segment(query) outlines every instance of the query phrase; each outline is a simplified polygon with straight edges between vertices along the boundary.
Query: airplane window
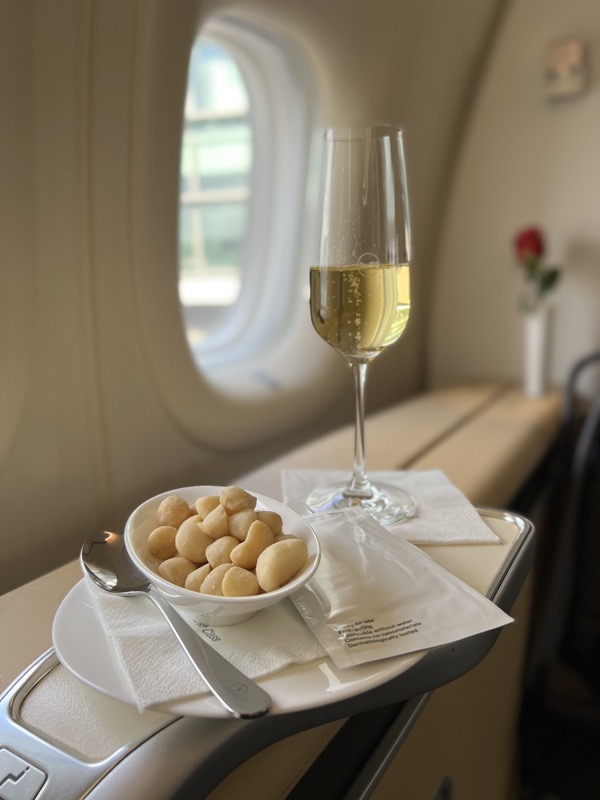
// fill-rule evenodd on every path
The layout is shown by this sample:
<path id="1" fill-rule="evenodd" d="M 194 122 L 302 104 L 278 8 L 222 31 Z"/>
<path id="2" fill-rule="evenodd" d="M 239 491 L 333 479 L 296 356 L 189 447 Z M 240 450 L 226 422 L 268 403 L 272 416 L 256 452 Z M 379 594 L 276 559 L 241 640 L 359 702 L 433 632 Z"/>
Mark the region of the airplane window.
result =
<path id="1" fill-rule="evenodd" d="M 179 227 L 179 294 L 183 309 L 187 338 L 192 348 L 202 343 L 222 318 L 223 312 L 237 300 L 240 290 L 240 271 L 242 267 L 242 248 L 248 221 L 248 209 L 252 160 L 252 134 L 248 93 L 243 76 L 235 60 L 223 46 L 204 36 L 199 36 L 191 53 L 185 109 L 180 178 L 181 184 Z"/>
<path id="2" fill-rule="evenodd" d="M 309 268 L 317 246 L 322 152 L 322 90 L 317 65 L 295 33 L 237 11 L 206 17 L 189 47 L 186 72 L 173 71 L 147 103 L 149 122 L 140 158 L 166 158 L 164 146 L 178 146 L 165 168 L 164 181 L 179 178 L 178 195 L 142 195 L 140 218 L 151 220 L 155 207 L 166 211 L 165 226 L 139 238 L 139 319 L 148 353 L 148 366 L 164 401 L 182 431 L 221 450 L 242 447 L 262 439 L 267 428 L 272 435 L 313 418 L 330 403 L 347 379 L 346 367 L 313 331 L 309 311 Z M 164 130 L 152 124 L 162 105 L 162 93 L 175 88 L 175 79 L 182 82 L 179 130 L 172 121 Z M 165 268 L 173 242 L 178 242 L 177 269 Z M 172 199 L 177 203 L 177 218 L 170 213 Z M 169 314 L 173 324 L 155 324 Z M 155 258 L 151 243 L 164 250 Z"/>
<path id="3" fill-rule="evenodd" d="M 319 144 L 315 144 L 319 99 L 314 74 L 304 55 L 284 36 L 240 17 L 220 15 L 204 22 L 190 56 L 180 163 L 179 244 L 179 294 L 188 346 L 202 375 L 210 381 L 232 385 L 231 370 L 246 369 L 253 358 L 261 360 L 261 381 L 267 387 L 279 382 L 279 377 L 263 370 L 266 351 L 288 333 L 307 279 L 315 203 L 318 195 Z"/>

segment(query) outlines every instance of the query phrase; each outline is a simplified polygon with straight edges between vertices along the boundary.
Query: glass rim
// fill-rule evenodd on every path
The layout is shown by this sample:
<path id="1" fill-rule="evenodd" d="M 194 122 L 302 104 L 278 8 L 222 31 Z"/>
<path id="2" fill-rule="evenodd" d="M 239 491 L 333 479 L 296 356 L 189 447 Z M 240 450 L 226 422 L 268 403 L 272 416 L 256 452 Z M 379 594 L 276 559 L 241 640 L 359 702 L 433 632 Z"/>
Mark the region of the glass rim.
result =
<path id="1" fill-rule="evenodd" d="M 324 137 L 325 141 L 357 141 L 373 139 L 381 139 L 397 137 L 403 138 L 404 130 L 401 126 L 389 123 L 379 123 L 371 126 L 330 126 L 325 130 Z"/>

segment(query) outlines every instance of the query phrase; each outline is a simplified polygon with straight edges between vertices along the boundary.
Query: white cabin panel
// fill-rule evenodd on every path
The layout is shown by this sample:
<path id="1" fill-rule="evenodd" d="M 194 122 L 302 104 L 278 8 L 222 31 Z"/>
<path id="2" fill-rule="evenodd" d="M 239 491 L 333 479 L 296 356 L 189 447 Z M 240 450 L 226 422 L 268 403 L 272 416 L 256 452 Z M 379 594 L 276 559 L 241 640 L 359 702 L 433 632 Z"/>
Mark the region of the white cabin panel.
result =
<path id="1" fill-rule="evenodd" d="M 518 230 L 533 225 L 541 226 L 547 238 L 547 261 L 562 266 L 562 281 L 550 299 L 554 309 L 551 345 L 551 382 L 562 386 L 574 361 L 600 347 L 600 270 L 599 209 L 600 199 L 600 105 L 597 67 L 600 53 L 598 30 L 598 3 L 593 0 L 522 0 L 510 4 L 481 82 L 459 153 L 438 250 L 428 363 L 431 384 L 446 385 L 462 380 L 497 378 L 520 381 L 522 374 L 522 318 L 518 299 L 524 283 L 513 252 L 513 238 Z M 582 95 L 557 102 L 546 99 L 545 60 L 550 44 L 572 34 L 583 37 L 588 50 L 588 86 Z"/>

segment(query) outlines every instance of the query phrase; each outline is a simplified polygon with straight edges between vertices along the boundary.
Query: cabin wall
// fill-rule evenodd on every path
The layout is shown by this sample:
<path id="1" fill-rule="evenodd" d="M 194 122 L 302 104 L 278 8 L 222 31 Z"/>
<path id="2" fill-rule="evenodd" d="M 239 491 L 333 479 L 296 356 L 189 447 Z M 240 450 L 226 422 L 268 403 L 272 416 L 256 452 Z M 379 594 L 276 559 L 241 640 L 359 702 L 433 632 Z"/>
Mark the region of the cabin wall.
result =
<path id="1" fill-rule="evenodd" d="M 435 284 L 427 358 L 429 382 L 435 386 L 492 377 L 520 381 L 522 373 L 522 317 L 518 300 L 523 282 L 513 254 L 512 239 L 519 228 L 539 224 L 547 237 L 548 261 L 563 267 L 561 284 L 551 297 L 554 308 L 550 356 L 550 379 L 556 385 L 563 385 L 573 361 L 600 347 L 600 160 L 598 144 L 600 137 L 600 21 L 598 0 L 513 0 L 504 16 L 461 141 L 438 248 L 434 278 Z M 545 97 L 544 60 L 549 43 L 571 35 L 583 36 L 588 50 L 588 88 L 582 96 L 551 103 Z M 583 390 L 590 393 L 599 386 L 591 381 Z"/>
<path id="2" fill-rule="evenodd" d="M 177 200 L 181 112 L 189 46 L 202 20 L 214 12 L 243 13 L 287 33 L 313 61 L 323 93 L 322 125 L 385 119 L 406 125 L 415 248 L 414 315 L 405 337 L 373 366 L 368 405 L 374 409 L 419 392 L 425 385 L 423 354 L 430 302 L 434 247 L 446 188 L 474 83 L 504 3 L 499 0 L 413 3 L 382 0 L 375 4 L 345 0 L 339 3 L 252 0 L 242 3 L 193 0 L 106 3 L 99 0 L 10 0 L 0 6 L 0 78 L 2 85 L 0 213 L 0 506 L 2 510 L 0 591 L 5 591 L 77 555 L 82 539 L 99 528 L 121 528 L 129 511 L 148 495 L 184 484 L 225 482 L 300 441 L 350 419 L 352 404 L 347 373 L 340 366 L 313 405 L 299 389 L 292 416 L 274 396 L 246 406 L 231 403 L 208 387 L 187 353 L 177 301 Z M 160 356 L 173 372 L 162 376 L 150 341 L 162 349 Z M 229 420 L 233 431 L 221 441 L 214 430 L 226 431 Z"/>

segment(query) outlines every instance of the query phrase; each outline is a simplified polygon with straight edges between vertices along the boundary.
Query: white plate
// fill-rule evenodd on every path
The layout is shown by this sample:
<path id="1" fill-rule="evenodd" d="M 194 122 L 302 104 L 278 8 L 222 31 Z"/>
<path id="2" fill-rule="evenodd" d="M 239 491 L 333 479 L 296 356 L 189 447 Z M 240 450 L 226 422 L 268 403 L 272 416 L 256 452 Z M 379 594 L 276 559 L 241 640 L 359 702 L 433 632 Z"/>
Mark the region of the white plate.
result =
<path id="1" fill-rule="evenodd" d="M 302 665 L 293 665 L 257 681 L 273 697 L 272 713 L 278 714 L 294 712 L 333 703 L 356 695 L 376 687 L 403 673 L 423 658 L 427 650 L 374 662 L 343 670 L 338 670 L 328 657 Z M 55 616 L 52 632 L 53 643 L 59 660 L 73 675 L 90 687 L 114 699 L 131 704 L 134 700 L 113 658 L 109 642 L 96 616 L 85 581 L 81 580 L 65 597 Z M 211 718 L 231 717 L 209 693 L 203 694 L 162 705 L 157 709 L 171 714 Z"/>

